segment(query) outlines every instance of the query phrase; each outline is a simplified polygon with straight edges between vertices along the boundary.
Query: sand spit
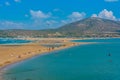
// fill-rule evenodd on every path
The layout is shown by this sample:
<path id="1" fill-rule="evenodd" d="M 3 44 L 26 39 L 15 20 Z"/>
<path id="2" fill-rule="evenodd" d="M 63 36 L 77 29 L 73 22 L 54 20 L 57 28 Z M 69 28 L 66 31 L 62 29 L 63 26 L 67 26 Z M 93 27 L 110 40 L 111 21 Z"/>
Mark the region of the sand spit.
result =
<path id="1" fill-rule="evenodd" d="M 70 41 L 75 39 L 65 38 L 41 38 L 43 39 L 39 38 L 23 38 L 26 40 L 33 40 L 33 42 L 31 43 L 19 45 L 0 45 L 0 68 L 2 68 L 11 64 L 27 59 L 37 55 L 43 54 L 49 52 L 56 50 L 58 50 L 74 46 L 82 44 L 89 44 L 87 43 L 80 43 L 76 42 L 72 42 Z M 48 46 L 42 46 L 45 45 L 48 44 L 53 45 L 51 48 L 51 45 L 50 47 Z M 57 44 L 61 44 L 61 45 L 56 47 L 56 46 L 53 46 L 56 45 Z"/>

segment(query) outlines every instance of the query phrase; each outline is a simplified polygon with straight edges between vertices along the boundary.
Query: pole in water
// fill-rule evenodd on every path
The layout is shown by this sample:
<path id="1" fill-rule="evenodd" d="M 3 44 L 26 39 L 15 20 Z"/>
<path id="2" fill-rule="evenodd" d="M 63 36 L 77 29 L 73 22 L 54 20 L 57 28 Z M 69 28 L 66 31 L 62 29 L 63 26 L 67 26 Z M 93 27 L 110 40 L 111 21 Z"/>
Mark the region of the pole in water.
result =
<path id="1" fill-rule="evenodd" d="M 111 56 L 110 52 L 108 55 L 109 56 Z"/>
<path id="2" fill-rule="evenodd" d="M 108 56 L 111 57 L 111 53 L 109 53 Z M 112 61 L 110 58 L 109 62 L 111 63 Z"/>

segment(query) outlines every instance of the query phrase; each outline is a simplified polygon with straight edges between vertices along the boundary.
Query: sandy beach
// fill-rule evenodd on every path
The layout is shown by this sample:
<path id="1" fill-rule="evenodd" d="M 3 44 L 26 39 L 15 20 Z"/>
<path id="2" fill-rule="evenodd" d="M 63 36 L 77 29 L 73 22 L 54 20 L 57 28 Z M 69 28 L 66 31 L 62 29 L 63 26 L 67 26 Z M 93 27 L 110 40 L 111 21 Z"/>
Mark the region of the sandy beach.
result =
<path id="1" fill-rule="evenodd" d="M 15 45 L 17 44 L 13 45 L 15 44 L 11 45 L 0 45 L 0 80 L 4 80 L 2 78 L 3 72 L 4 74 L 4 69 L 10 65 L 20 62 L 38 55 L 45 54 L 57 50 L 59 50 L 67 48 L 74 46 L 85 44 L 89 44 L 91 43 L 81 42 L 73 42 L 70 40 L 75 40 L 77 39 L 69 38 L 41 38 L 43 39 L 39 38 L 24 38 L 24 40 L 32 40 L 32 42 L 31 43 L 19 44 Z"/>
<path id="2" fill-rule="evenodd" d="M 87 43 L 82 43 L 84 42 L 80 43 L 76 42 L 72 42 L 70 41 L 75 39 L 65 38 L 41 38 L 43 39 L 35 38 L 26 38 L 26 40 L 33 40 L 33 42 L 31 43 L 19 45 L 0 45 L 0 68 L 2 68 L 14 63 L 30 58 L 34 56 L 35 56 L 49 52 L 56 50 L 58 50 L 74 46 L 82 44 L 89 44 Z M 62 44 L 59 46 L 53 46 L 57 44 Z M 46 45 L 53 45 L 52 47 L 50 46 L 43 46 Z"/>

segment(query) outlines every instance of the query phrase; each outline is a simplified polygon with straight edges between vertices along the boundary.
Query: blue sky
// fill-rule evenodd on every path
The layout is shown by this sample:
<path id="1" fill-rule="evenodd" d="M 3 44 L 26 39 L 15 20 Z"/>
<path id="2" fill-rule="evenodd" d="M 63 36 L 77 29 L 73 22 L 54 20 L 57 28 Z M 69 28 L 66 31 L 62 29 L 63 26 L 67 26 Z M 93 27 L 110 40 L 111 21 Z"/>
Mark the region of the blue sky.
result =
<path id="1" fill-rule="evenodd" d="M 96 17 L 108 19 L 113 20 L 120 20 L 120 1 L 118 0 L 0 0 L 0 29 L 41 29 L 56 28 L 68 23 L 83 19 L 89 17 Z"/>

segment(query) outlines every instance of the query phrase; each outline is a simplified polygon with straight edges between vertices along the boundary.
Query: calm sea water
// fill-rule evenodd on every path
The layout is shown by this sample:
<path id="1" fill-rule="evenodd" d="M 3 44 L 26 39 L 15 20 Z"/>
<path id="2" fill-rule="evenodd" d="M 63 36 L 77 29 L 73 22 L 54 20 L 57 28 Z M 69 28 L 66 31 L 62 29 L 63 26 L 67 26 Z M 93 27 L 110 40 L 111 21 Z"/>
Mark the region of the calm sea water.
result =
<path id="1" fill-rule="evenodd" d="M 6 73 L 4 75 L 4 80 L 120 80 L 120 39 L 101 39 L 99 40 L 92 40 L 94 42 L 98 42 L 100 43 L 85 45 L 77 46 L 70 48 L 58 51 L 50 52 L 53 54 L 48 53 L 48 54 L 35 57 L 31 59 L 25 60 L 27 61 L 22 62 L 12 65 L 8 68 Z M 87 42 L 91 42 L 91 40 L 86 40 L 84 41 Z M 82 41 L 84 42 L 83 39 Z"/>
<path id="2" fill-rule="evenodd" d="M 0 38 L 0 44 L 18 44 L 32 42 L 28 40 L 26 40 L 15 39 L 9 38 Z"/>

